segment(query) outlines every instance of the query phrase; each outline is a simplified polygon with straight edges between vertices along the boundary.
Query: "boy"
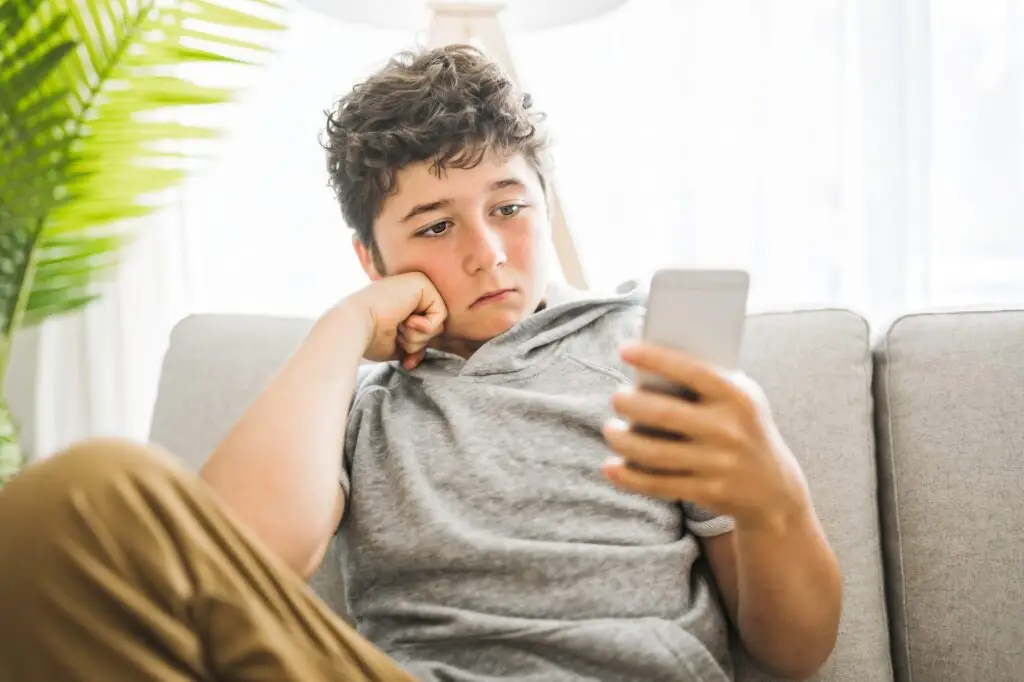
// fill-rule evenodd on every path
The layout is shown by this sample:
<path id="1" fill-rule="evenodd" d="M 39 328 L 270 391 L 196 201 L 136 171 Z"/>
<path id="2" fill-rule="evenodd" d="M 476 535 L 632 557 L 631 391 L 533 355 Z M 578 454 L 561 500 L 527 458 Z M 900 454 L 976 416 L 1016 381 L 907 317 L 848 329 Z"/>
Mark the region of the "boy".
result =
<path id="1" fill-rule="evenodd" d="M 31 519 L 29 524 L 0 525 L 3 601 L 12 603 L 20 627 L 0 632 L 0 672 L 26 679 L 161 679 L 686 680 L 718 682 L 731 678 L 727 636 L 730 619 L 752 656 L 778 675 L 803 678 L 819 668 L 834 646 L 841 604 L 839 569 L 816 517 L 803 475 L 774 427 L 764 398 L 745 383 L 676 353 L 634 342 L 644 310 L 637 294 L 601 298 L 567 290 L 549 274 L 545 144 L 540 118 L 496 66 L 470 47 L 453 46 L 396 58 L 345 97 L 327 119 L 329 175 L 370 285 L 330 309 L 212 455 L 201 473 L 204 486 L 135 446 L 113 442 L 88 443 L 26 472 L 0 495 L 0 518 Z M 348 599 L 361 634 L 355 634 L 302 588 L 335 533 L 341 539 Z M 696 404 L 634 390 L 630 377 L 641 368 L 694 388 L 702 399 Z M 688 436 L 684 441 L 652 439 L 627 426 L 641 424 Z M 361 359 L 379 362 L 355 389 Z"/>

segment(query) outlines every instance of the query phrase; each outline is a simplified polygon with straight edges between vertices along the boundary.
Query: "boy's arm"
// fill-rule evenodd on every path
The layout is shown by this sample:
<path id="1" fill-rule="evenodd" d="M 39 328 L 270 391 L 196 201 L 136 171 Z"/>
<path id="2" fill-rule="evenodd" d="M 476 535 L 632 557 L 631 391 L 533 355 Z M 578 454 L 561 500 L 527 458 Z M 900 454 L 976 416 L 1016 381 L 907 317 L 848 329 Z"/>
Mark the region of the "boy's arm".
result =
<path id="1" fill-rule="evenodd" d="M 331 309 L 316 322 L 308 336 L 217 447 L 199 474 L 207 481 L 241 521 L 253 529 L 266 545 L 300 575 L 307 577 L 316 570 L 344 510 L 344 496 L 339 484 L 347 413 L 355 387 L 358 368 L 371 332 L 367 317 L 346 301 Z"/>
<path id="2" fill-rule="evenodd" d="M 317 569 L 344 512 L 345 499 L 340 485 L 348 410 L 355 386 L 360 360 L 385 361 L 403 353 L 408 367 L 418 363 L 429 340 L 442 332 L 447 311 L 435 286 L 421 273 L 406 273 L 377 281 L 343 300 L 320 318 L 302 344 L 214 451 L 200 473 L 241 521 L 255 531 L 262 541 L 300 575 L 307 578 Z"/>
<path id="3" fill-rule="evenodd" d="M 838 565 L 814 513 L 809 510 L 776 527 L 746 528 L 738 523 L 735 531 L 712 537 L 702 538 L 703 547 L 725 605 L 747 651 L 769 672 L 787 679 L 803 679 L 813 674 L 827 659 L 834 648 L 841 608 L 841 579 Z"/>
<path id="4" fill-rule="evenodd" d="M 836 640 L 841 612 L 842 584 L 839 566 L 815 513 L 804 472 L 777 429 L 764 393 L 745 375 L 724 373 L 679 351 L 639 342 L 622 347 L 622 358 L 635 369 L 660 375 L 676 385 L 690 387 L 700 398 L 695 402 L 637 389 L 620 391 L 613 397 L 613 407 L 622 420 L 614 420 L 605 427 L 605 436 L 616 455 L 601 467 L 612 483 L 624 489 L 669 500 L 682 500 L 709 513 L 732 517 L 734 530 L 704 544 L 725 603 L 750 653 L 766 668 L 784 676 L 800 678 L 808 675 L 825 662 Z M 680 436 L 674 439 L 652 437 L 630 427 L 631 423 Z M 694 533 L 711 536 L 716 532 L 709 520 L 697 518 Z"/>

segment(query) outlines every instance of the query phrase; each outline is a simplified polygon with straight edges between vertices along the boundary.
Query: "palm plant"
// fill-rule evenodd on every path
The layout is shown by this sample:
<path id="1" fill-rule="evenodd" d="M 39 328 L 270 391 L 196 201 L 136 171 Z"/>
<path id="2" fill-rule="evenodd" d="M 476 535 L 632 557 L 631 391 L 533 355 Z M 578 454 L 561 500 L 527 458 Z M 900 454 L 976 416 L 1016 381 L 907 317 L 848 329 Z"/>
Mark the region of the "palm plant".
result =
<path id="1" fill-rule="evenodd" d="M 100 296 L 97 285 L 112 273 L 131 236 L 123 222 L 159 210 L 161 193 L 182 180 L 186 172 L 183 143 L 215 137 L 218 131 L 208 126 L 187 125 L 166 114 L 175 108 L 224 104 L 234 96 L 234 90 L 201 85 L 183 75 L 183 68 L 212 63 L 251 64 L 251 57 L 268 51 L 268 32 L 284 29 L 274 15 L 284 10 L 277 0 L 0 0 L 0 384 L 2 388 L 15 331 L 53 316 L 80 310 Z M 0 393 L 0 485 L 24 465 L 15 423 Z"/>

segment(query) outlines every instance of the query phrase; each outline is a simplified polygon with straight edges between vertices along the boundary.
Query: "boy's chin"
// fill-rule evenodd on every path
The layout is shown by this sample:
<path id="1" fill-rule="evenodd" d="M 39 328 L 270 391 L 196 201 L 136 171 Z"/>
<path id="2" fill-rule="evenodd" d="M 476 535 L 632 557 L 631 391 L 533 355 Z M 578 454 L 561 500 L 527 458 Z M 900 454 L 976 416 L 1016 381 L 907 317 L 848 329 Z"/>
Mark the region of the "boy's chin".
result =
<path id="1" fill-rule="evenodd" d="M 477 319 L 468 319 L 463 321 L 461 332 L 457 334 L 463 338 L 479 342 L 485 342 L 506 332 L 520 322 L 526 315 L 522 310 L 492 310 L 485 315 L 473 316 Z"/>

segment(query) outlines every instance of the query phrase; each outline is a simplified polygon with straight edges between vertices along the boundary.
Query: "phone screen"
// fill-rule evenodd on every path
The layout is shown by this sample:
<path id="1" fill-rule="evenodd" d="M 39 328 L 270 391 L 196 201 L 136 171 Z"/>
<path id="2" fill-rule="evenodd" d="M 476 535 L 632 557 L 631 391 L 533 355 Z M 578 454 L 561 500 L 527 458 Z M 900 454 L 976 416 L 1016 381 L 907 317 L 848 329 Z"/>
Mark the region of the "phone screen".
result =
<path id="1" fill-rule="evenodd" d="M 749 274 L 739 270 L 698 270 L 670 269 L 657 272 L 651 282 L 643 333 L 644 341 L 680 350 L 697 359 L 727 371 L 737 369 L 744 332 L 749 284 Z M 655 376 L 640 376 L 640 383 L 644 388 L 669 392 L 688 399 L 699 398 L 686 387 L 674 386 Z"/>

